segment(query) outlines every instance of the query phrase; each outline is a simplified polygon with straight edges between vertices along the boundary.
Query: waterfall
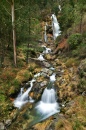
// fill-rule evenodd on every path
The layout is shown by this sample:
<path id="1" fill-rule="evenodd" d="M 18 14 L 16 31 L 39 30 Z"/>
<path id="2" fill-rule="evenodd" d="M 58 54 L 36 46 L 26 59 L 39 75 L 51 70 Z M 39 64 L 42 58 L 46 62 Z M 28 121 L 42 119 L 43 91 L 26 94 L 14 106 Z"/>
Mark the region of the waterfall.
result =
<path id="1" fill-rule="evenodd" d="M 52 103 L 56 102 L 55 94 L 55 90 L 53 89 L 49 89 L 45 88 L 45 89 L 42 96 L 41 100 L 45 103 Z"/>
<path id="2" fill-rule="evenodd" d="M 14 101 L 14 106 L 19 108 L 20 109 L 23 105 L 27 103 L 28 101 L 33 102 L 32 98 L 30 97 L 28 96 L 30 95 L 28 95 L 31 90 L 33 86 L 33 82 L 35 82 L 35 80 L 33 78 L 30 82 L 30 86 L 23 94 L 23 89 L 25 88 L 21 88 L 20 92 L 18 96 Z"/>
<path id="3" fill-rule="evenodd" d="M 50 81 L 53 82 L 56 80 L 55 75 L 57 74 L 53 73 L 50 77 Z"/>
<path id="4" fill-rule="evenodd" d="M 60 112 L 60 108 L 58 103 L 56 101 L 56 94 L 54 88 L 48 89 L 49 88 L 45 88 L 44 92 L 43 92 L 41 100 L 37 105 L 35 108 L 38 112 L 41 117 L 40 121 L 41 120 L 42 120 L 47 118 L 52 115 L 56 113 L 59 113 Z"/>
<path id="5" fill-rule="evenodd" d="M 40 56 L 39 55 L 38 60 L 43 61 L 45 60 L 42 55 L 41 53 Z"/>
<path id="6" fill-rule="evenodd" d="M 60 27 L 56 17 L 55 14 L 52 14 L 51 19 L 52 17 L 52 23 L 53 35 L 54 40 L 56 40 L 57 36 L 59 36 L 61 32 L 60 29 Z"/>
<path id="7" fill-rule="evenodd" d="M 44 28 L 45 32 L 44 30 L 44 41 L 47 42 L 47 36 L 46 32 L 47 28 L 47 22 Z"/>

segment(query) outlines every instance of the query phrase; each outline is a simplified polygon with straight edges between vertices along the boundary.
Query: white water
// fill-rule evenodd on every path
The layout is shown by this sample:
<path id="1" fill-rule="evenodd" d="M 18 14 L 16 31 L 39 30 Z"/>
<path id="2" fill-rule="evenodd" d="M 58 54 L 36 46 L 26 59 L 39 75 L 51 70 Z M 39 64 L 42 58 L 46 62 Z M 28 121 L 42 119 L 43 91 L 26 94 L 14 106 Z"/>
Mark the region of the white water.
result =
<path id="1" fill-rule="evenodd" d="M 49 89 L 45 88 L 45 89 L 42 96 L 41 100 L 37 105 L 35 108 L 42 117 L 41 121 L 42 120 L 45 119 L 54 114 L 60 112 L 60 108 L 58 103 L 56 101 L 56 95 L 55 90 L 51 88 L 52 89 Z"/>
<path id="2" fill-rule="evenodd" d="M 47 26 L 47 22 L 44 28 L 45 29 L 44 34 L 44 41 L 47 42 L 47 36 L 46 32 Z"/>
<path id="3" fill-rule="evenodd" d="M 20 109 L 21 107 L 29 101 L 29 102 L 33 102 L 32 98 L 30 97 L 28 96 L 30 95 L 28 95 L 31 90 L 33 86 L 33 82 L 35 82 L 35 80 L 33 78 L 30 82 L 30 86 L 23 94 L 23 89 L 22 87 L 18 96 L 14 101 L 14 106 Z"/>
<path id="4" fill-rule="evenodd" d="M 42 46 L 45 50 L 44 49 L 43 54 L 46 54 L 51 53 L 51 49 L 46 47 L 47 46 L 43 45 Z"/>
<path id="5" fill-rule="evenodd" d="M 43 54 L 46 54 L 51 53 L 51 49 L 46 47 L 47 46 L 43 47 L 46 49 L 43 51 Z"/>
<path id="6" fill-rule="evenodd" d="M 40 54 L 40 57 L 39 55 L 38 60 L 43 61 L 45 60 L 43 56 Z"/>
<path id="7" fill-rule="evenodd" d="M 35 108 L 36 109 L 38 114 L 41 118 L 40 117 L 40 121 L 43 120 L 56 113 L 59 113 L 60 112 L 60 108 L 59 105 L 56 100 L 56 93 L 54 89 L 55 88 L 45 88 L 41 98 L 41 101 L 38 102 Z M 55 79 L 56 81 L 55 75 L 57 74 L 53 73 L 50 77 L 50 82 L 54 83 Z"/>
<path id="8" fill-rule="evenodd" d="M 57 74 L 53 73 L 50 77 L 50 81 L 53 82 L 55 82 L 56 79 L 55 76 Z"/>
<path id="9" fill-rule="evenodd" d="M 41 74 L 42 73 L 38 73 L 34 75 L 35 78 L 40 76 Z"/>
<path id="10" fill-rule="evenodd" d="M 56 40 L 57 36 L 59 36 L 61 32 L 60 29 L 60 27 L 56 17 L 55 14 L 52 14 L 51 19 L 52 17 L 52 23 L 53 35 L 54 40 Z"/>
<path id="11" fill-rule="evenodd" d="M 61 5 L 58 6 L 58 7 L 61 12 Z"/>

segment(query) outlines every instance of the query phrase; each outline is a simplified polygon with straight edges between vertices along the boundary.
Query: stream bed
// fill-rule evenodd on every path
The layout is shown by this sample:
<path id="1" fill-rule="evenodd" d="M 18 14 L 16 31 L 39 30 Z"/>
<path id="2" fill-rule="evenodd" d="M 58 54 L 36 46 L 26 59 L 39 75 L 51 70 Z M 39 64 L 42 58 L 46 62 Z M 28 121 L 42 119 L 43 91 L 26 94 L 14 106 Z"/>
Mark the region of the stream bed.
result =
<path id="1" fill-rule="evenodd" d="M 41 65 L 42 66 L 43 66 L 40 72 L 35 74 L 33 77 L 34 78 L 26 83 L 26 85 L 29 87 L 26 89 L 23 87 L 21 88 L 19 93 L 17 97 L 16 98 L 13 103 L 14 103 L 14 107 L 16 107 L 18 111 L 18 114 L 17 121 L 13 123 L 13 124 L 10 128 L 10 130 L 13 129 L 15 129 L 17 122 L 19 127 L 19 124 L 23 130 L 25 130 L 42 121 L 46 119 L 55 114 L 60 112 L 60 108 L 59 104 L 57 100 L 58 100 L 57 91 L 55 87 L 56 75 L 56 71 L 54 67 L 46 60 L 45 55 L 47 54 L 52 55 L 52 51 L 51 48 L 47 47 L 47 44 L 44 43 L 40 46 L 44 48 L 44 50 L 39 56 L 37 59 L 37 61 L 39 61 Z M 60 27 L 55 15 L 53 13 L 51 17 L 52 19 L 52 23 L 53 35 L 54 41 L 58 35 L 59 36 L 61 31 L 59 31 Z M 44 79 L 39 83 L 39 87 L 38 94 L 41 89 L 40 98 L 38 98 L 38 102 L 35 98 L 34 100 L 34 96 L 31 95 L 31 91 L 33 91 L 33 95 L 35 91 L 38 91 L 33 88 L 36 88 L 34 87 L 36 84 L 37 88 L 36 89 L 38 88 L 37 79 L 38 77 L 40 80 L 41 76 Z M 46 23 L 45 28 L 44 39 L 46 43 L 47 39 L 46 32 L 47 25 Z"/>

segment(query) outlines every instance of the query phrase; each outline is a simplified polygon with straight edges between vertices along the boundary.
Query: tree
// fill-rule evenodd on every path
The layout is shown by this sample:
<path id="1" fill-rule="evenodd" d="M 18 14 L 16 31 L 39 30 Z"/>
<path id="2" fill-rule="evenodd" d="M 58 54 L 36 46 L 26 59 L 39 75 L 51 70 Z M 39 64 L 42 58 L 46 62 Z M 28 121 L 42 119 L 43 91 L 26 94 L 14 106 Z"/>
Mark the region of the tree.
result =
<path id="1" fill-rule="evenodd" d="M 15 16 L 14 11 L 15 13 L 14 8 L 14 0 L 12 0 L 11 6 L 12 16 L 12 25 L 13 37 L 13 45 L 14 57 L 14 61 L 15 67 L 17 65 L 16 60 L 16 38 L 15 25 Z"/>

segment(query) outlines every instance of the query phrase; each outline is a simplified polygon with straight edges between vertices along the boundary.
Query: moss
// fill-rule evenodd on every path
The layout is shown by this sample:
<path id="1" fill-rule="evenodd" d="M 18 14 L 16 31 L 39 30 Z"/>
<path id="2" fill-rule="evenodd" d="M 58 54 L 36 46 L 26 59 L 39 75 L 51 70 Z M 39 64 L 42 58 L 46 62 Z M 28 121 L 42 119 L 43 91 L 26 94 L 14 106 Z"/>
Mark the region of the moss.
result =
<path id="1" fill-rule="evenodd" d="M 4 102 L 6 100 L 6 96 L 2 94 L 0 94 L 0 102 Z"/>
<path id="2" fill-rule="evenodd" d="M 73 128 L 73 130 L 80 130 L 81 129 L 81 125 L 80 121 L 76 120 L 74 123 Z"/>

